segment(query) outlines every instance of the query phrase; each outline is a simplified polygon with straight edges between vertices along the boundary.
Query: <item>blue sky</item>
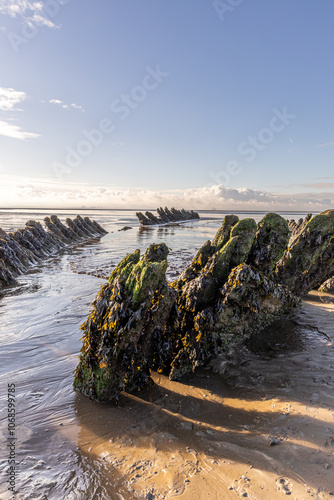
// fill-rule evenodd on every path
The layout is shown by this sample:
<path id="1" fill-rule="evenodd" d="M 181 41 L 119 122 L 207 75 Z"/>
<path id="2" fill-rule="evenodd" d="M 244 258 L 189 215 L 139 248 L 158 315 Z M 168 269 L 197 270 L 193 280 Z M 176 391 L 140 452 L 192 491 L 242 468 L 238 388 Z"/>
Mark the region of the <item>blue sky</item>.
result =
<path id="1" fill-rule="evenodd" d="M 317 3 L 310 0 L 226 0 L 182 2 L 178 0 L 39 0 L 0 0 L 0 207 L 41 207 L 152 208 L 166 204 L 189 208 L 320 210 L 332 207 L 334 202 L 333 152 L 334 148 L 334 71 L 332 62 L 334 3 L 330 0 Z"/>

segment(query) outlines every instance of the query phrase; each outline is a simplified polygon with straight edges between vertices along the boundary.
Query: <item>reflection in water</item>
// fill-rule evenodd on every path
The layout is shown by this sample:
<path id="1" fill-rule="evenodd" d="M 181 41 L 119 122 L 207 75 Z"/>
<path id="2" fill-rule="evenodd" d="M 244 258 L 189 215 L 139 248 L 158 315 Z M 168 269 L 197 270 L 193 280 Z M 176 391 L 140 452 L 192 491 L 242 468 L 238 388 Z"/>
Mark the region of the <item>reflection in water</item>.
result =
<path id="1" fill-rule="evenodd" d="M 137 234 L 137 241 L 141 243 L 151 239 L 153 234 L 154 228 L 142 226 L 141 225 L 138 229 Z"/>
<path id="2" fill-rule="evenodd" d="M 175 233 L 175 226 L 164 226 L 166 227 L 162 227 L 158 228 L 157 233 L 160 237 L 163 236 L 173 236 Z"/>
<path id="3" fill-rule="evenodd" d="M 137 233 L 138 237 L 138 241 L 150 240 L 154 239 L 154 236 L 157 235 L 159 239 L 167 237 L 174 236 L 175 234 L 175 228 L 181 226 L 178 224 L 176 225 L 156 226 L 152 227 L 148 226 L 140 226 Z"/>
<path id="4" fill-rule="evenodd" d="M 277 320 L 257 334 L 253 335 L 245 343 L 246 347 L 254 354 L 266 354 L 272 357 L 276 357 L 283 353 L 300 351 L 304 350 L 306 345 L 311 343 L 312 341 L 317 343 L 319 340 L 319 332 L 317 328 L 313 326 L 303 324 L 295 319 L 289 318 L 290 319 Z"/>

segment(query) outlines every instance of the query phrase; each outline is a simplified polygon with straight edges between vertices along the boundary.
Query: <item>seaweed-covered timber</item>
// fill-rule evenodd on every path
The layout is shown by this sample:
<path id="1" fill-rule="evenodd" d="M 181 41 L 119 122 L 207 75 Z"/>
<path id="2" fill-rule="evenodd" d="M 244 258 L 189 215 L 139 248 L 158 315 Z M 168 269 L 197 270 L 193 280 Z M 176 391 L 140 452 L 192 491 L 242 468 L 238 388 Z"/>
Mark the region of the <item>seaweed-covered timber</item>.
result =
<path id="1" fill-rule="evenodd" d="M 334 294 L 334 276 L 330 278 L 323 283 L 321 285 L 318 290 L 322 292 L 331 293 L 329 294 Z"/>
<path id="2" fill-rule="evenodd" d="M 308 213 L 305 219 L 301 218 L 297 222 L 293 219 L 288 220 L 288 225 L 291 232 L 290 242 L 296 238 L 300 233 L 312 217 L 312 213 Z"/>
<path id="3" fill-rule="evenodd" d="M 107 233 L 96 221 L 92 221 L 87 217 L 83 218 L 79 215 L 74 219 L 66 219 L 67 225 L 66 227 L 55 214 L 44 219 L 46 230 L 43 227 L 41 223 L 30 219 L 26 224 L 24 229 L 19 229 L 13 233 L 7 233 L 0 227 L 0 291 L 3 287 L 17 285 L 16 277 L 25 273 L 32 265 L 36 264 L 45 258 L 56 253 L 70 245 L 76 244 L 92 238 L 100 238 Z"/>
<path id="4" fill-rule="evenodd" d="M 76 388 L 93 399 L 100 401 L 118 400 L 120 392 L 139 390 L 147 384 L 152 370 L 168 375 L 170 379 L 177 379 L 203 365 L 228 346 L 235 345 L 256 334 L 298 305 L 301 297 L 334 275 L 334 210 L 329 210 L 308 220 L 294 240 L 290 240 L 289 223 L 277 214 L 269 213 L 257 224 L 251 219 L 240 220 L 234 215 L 226 216 L 221 227 L 212 241 L 207 241 L 197 253 L 192 262 L 174 282 L 167 283 L 166 276 L 168 249 L 165 244 L 152 244 L 140 259 L 139 249 L 123 258 L 112 273 L 108 281 L 101 289 L 93 303 L 93 308 L 83 327 L 83 344 L 74 382 Z"/>
<path id="5" fill-rule="evenodd" d="M 157 209 L 158 216 L 155 216 L 151 211 L 146 211 L 145 214 L 138 212 L 136 214 L 140 222 L 140 224 L 144 226 L 155 225 L 170 223 L 175 223 L 189 220 L 198 219 L 200 218 L 198 213 L 192 210 L 190 211 L 183 210 L 178 210 L 173 207 L 169 210 L 166 206 L 165 209 L 161 207 Z"/>

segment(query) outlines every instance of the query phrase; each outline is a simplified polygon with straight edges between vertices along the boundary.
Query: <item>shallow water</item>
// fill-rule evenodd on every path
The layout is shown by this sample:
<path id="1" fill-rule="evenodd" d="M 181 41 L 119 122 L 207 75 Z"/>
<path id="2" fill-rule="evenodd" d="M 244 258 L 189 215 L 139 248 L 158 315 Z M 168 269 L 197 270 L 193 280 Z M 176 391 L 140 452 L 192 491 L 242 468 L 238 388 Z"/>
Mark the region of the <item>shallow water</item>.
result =
<path id="1" fill-rule="evenodd" d="M 0 385 L 1 389 L 0 442 L 5 443 L 8 436 L 6 385 L 14 383 L 16 388 L 16 458 L 19 462 L 16 486 L 18 499 L 122 499 L 145 498 L 150 491 L 150 476 L 154 481 L 160 459 L 170 462 L 170 470 L 180 471 L 189 456 L 188 446 L 204 457 L 220 452 L 218 443 L 224 438 L 219 431 L 214 441 L 184 436 L 184 431 L 175 431 L 183 419 L 212 432 L 224 420 L 229 421 L 216 397 L 214 406 L 201 395 L 204 402 L 199 411 L 196 403 L 201 384 L 207 380 L 207 372 L 200 372 L 179 383 L 171 383 L 158 376 L 155 388 L 146 390 L 139 396 L 123 396 L 123 407 L 96 404 L 72 390 L 72 383 L 81 343 L 80 326 L 87 317 L 92 300 L 105 280 L 92 275 L 107 276 L 124 255 L 138 248 L 144 251 L 151 242 L 165 242 L 170 249 L 168 278 L 173 280 L 202 244 L 213 237 L 221 223 L 224 214 L 202 213 L 202 220 L 179 225 L 139 229 L 134 211 L 79 211 L 96 220 L 111 233 L 98 240 L 76 247 L 46 261 L 26 275 L 19 277 L 19 287 L 8 290 L 0 300 Z M 221 375 L 212 374 L 210 381 L 216 383 L 218 391 L 226 390 L 242 400 L 250 390 L 255 397 L 289 397 L 303 405 L 319 403 L 333 412 L 334 349 L 333 344 L 332 299 L 324 294 L 314 294 L 288 325 L 276 326 L 267 339 L 268 348 L 263 352 L 254 343 L 230 358 L 217 360 L 216 367 Z M 30 218 L 41 220 L 53 211 L 0 212 L 1 227 L 6 230 L 19 228 Z M 169 493 L 156 493 L 156 500 L 180 495 L 185 489 L 183 477 L 182 487 L 168 483 Z M 8 484 L 2 479 L 0 499 L 13 498 L 7 491 Z M 0 470 L 4 473 L 8 467 L 6 452 L 1 455 Z M 57 212 L 61 220 L 76 215 L 74 211 Z M 176 388 L 181 387 L 190 404 L 178 398 Z M 245 415 L 239 426 L 256 424 Z M 146 477 L 146 484 L 136 486 L 136 469 L 140 472 L 137 482 Z M 151 450 L 152 454 L 143 462 L 141 450 Z M 239 216 L 253 216 L 258 222 L 263 214 L 243 214 Z M 225 455 L 232 457 L 233 438 Z M 299 218 L 306 214 L 287 214 L 288 218 Z M 245 444 L 244 457 L 251 452 L 249 445 Z M 119 231 L 123 226 L 132 226 L 131 230 Z M 197 476 L 186 472 L 185 477 Z M 174 396 L 165 399 L 165 393 Z"/>

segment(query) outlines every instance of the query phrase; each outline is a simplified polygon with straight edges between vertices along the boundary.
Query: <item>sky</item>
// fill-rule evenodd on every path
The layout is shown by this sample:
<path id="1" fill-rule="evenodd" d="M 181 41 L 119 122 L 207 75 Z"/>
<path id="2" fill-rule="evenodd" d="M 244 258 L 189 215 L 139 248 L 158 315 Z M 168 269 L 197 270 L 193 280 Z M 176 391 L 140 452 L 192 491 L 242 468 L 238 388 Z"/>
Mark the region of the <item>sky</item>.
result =
<path id="1" fill-rule="evenodd" d="M 0 0 L 0 208 L 123 208 L 152 209 L 164 205 L 194 209 L 289 210 L 321 211 L 334 206 L 334 65 L 334 2 L 330 0 L 228 0 L 167 0 Z"/>

